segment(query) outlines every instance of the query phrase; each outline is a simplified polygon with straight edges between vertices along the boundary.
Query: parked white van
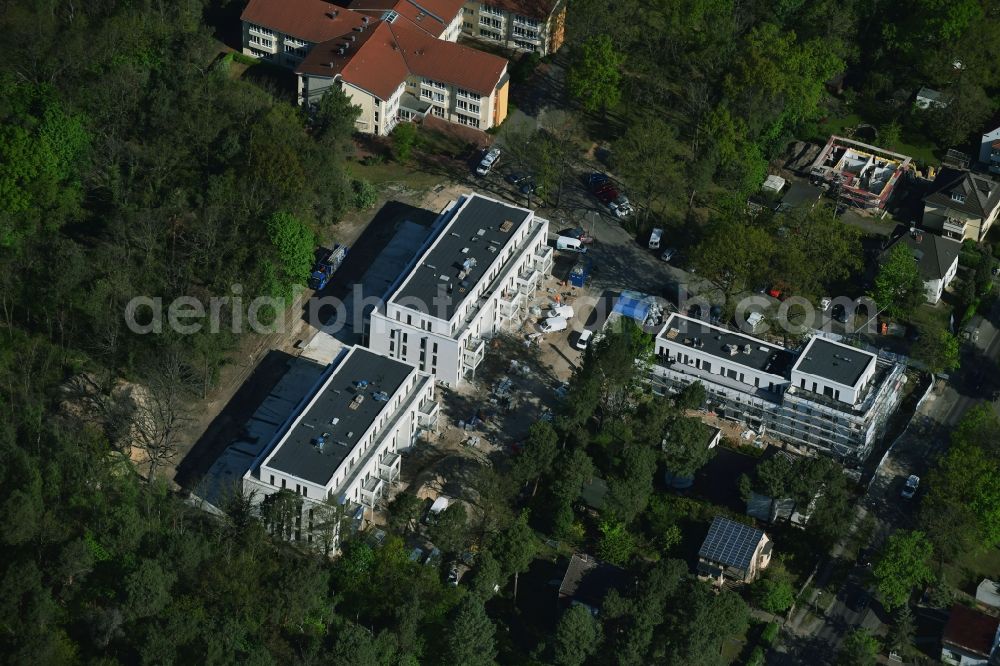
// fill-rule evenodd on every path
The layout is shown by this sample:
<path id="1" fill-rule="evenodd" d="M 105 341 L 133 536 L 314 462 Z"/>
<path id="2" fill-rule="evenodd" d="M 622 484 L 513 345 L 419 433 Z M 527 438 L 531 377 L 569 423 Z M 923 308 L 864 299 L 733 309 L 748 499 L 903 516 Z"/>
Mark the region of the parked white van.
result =
<path id="1" fill-rule="evenodd" d="M 558 317 L 561 317 L 567 320 L 573 318 L 575 313 L 573 307 L 568 305 L 562 305 L 558 306 L 554 306 L 546 312 L 546 317 L 550 319 Z"/>
<path id="2" fill-rule="evenodd" d="M 651 233 L 650 238 L 648 244 L 649 249 L 655 250 L 660 248 L 660 243 L 663 232 L 662 228 L 654 228 Z"/>
<path id="3" fill-rule="evenodd" d="M 563 236 L 558 236 L 556 242 L 556 250 L 564 250 L 582 253 L 586 253 L 587 249 L 579 239 Z"/>
<path id="4" fill-rule="evenodd" d="M 540 325 L 540 329 L 543 333 L 547 333 L 563 331 L 568 328 L 568 323 L 566 319 L 561 317 L 546 318 Z"/>

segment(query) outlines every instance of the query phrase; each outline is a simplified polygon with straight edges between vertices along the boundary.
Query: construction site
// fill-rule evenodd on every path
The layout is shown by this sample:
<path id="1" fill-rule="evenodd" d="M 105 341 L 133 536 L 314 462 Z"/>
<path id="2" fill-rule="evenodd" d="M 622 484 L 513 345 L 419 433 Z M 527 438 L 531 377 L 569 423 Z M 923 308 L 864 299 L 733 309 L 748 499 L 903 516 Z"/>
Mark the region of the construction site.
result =
<path id="1" fill-rule="evenodd" d="M 832 136 L 812 164 L 809 174 L 811 181 L 828 189 L 838 206 L 853 206 L 864 210 L 876 212 L 884 210 L 898 181 L 910 167 L 911 157 L 839 136 Z"/>

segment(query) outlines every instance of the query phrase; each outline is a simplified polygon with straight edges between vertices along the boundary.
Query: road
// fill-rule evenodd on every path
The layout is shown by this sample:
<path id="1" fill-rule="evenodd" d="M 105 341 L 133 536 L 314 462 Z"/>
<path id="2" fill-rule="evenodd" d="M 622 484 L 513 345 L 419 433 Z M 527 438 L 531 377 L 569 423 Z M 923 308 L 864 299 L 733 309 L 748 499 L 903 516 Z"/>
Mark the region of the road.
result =
<path id="1" fill-rule="evenodd" d="M 990 367 L 1000 355 L 1000 334 L 994 324 L 1000 317 L 1000 307 L 995 305 L 980 327 L 978 343 L 964 348 L 962 367 L 948 378 L 948 382 L 939 381 L 921 405 L 906 430 L 893 445 L 876 471 L 851 525 L 850 533 L 868 513 L 874 517 L 874 528 L 870 544 L 876 551 L 894 530 L 914 527 L 919 498 L 926 489 L 925 484 L 913 500 L 904 500 L 900 495 L 904 479 L 912 473 L 924 478 L 935 458 L 945 450 L 950 431 L 970 408 L 992 395 L 989 373 L 981 368 Z M 768 660 L 774 664 L 832 663 L 846 632 L 861 625 L 877 633 L 884 631 L 883 625 L 890 620 L 875 600 L 862 606 L 856 602 L 859 597 L 873 598 L 869 569 L 849 562 L 851 568 L 834 601 L 824 613 L 815 614 L 815 595 L 803 604 L 786 628 L 784 646 Z M 843 553 L 845 539 L 834 548 L 828 561 L 817 576 L 816 587 L 821 587 L 831 578 L 833 560 Z"/>

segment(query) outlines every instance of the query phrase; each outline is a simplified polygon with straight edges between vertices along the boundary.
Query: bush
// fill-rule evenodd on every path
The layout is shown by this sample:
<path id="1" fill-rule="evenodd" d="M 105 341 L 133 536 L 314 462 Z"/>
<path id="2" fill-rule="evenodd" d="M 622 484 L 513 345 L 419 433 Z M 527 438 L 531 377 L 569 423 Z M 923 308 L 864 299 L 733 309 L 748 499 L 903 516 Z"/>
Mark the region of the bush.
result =
<path id="1" fill-rule="evenodd" d="M 251 66 L 255 65 L 261 62 L 260 59 L 242 53 L 236 52 L 232 52 L 232 60 L 238 63 L 246 65 Z"/>
<path id="2" fill-rule="evenodd" d="M 765 652 L 763 648 L 759 646 L 755 646 L 746 661 L 746 666 L 763 666 L 765 663 Z"/>
<path id="3" fill-rule="evenodd" d="M 356 179 L 352 181 L 353 199 L 353 204 L 356 209 L 361 210 L 368 210 L 372 208 L 376 205 L 378 197 L 378 190 L 374 185 L 367 181 L 362 179 Z"/>
<path id="4" fill-rule="evenodd" d="M 762 630 L 761 637 L 761 641 L 765 644 L 769 646 L 773 645 L 777 639 L 779 632 L 779 626 L 776 622 L 771 622 Z"/>
<path id="5" fill-rule="evenodd" d="M 391 134 L 393 155 L 397 162 L 405 162 L 409 160 L 414 150 L 418 147 L 420 139 L 417 126 L 413 123 L 409 122 L 400 122 L 394 129 Z"/>

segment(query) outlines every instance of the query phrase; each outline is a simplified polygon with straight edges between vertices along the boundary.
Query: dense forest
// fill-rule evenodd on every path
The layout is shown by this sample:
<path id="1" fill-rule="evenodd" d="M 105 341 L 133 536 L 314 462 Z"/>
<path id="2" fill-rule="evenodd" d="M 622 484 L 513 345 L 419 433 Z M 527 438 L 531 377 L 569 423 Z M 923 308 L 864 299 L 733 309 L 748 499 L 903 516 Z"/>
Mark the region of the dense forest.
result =
<path id="1" fill-rule="evenodd" d="M 679 509 L 651 491 L 658 465 L 686 474 L 706 463 L 692 445 L 698 435 L 680 413 L 691 396 L 635 402 L 635 358 L 649 342 L 627 331 L 589 356 L 555 425 L 534 427 L 528 448 L 513 470 L 485 471 L 477 481 L 485 515 L 474 529 L 460 516 L 453 551 L 475 536 L 481 548 L 470 584 L 451 588 L 434 569 L 408 562 L 401 538 L 391 536 L 378 548 L 353 540 L 334 564 L 273 540 L 238 498 L 220 519 L 189 507 L 162 483 L 139 476 L 128 455 L 138 438 L 152 459 L 165 441 L 135 432 L 137 403 L 119 399 L 122 381 L 143 385 L 160 418 L 170 421 L 174 405 L 204 398 L 240 337 L 222 326 L 220 333 L 136 335 L 122 317 L 132 297 L 233 294 L 288 297 L 305 278 L 316 242 L 351 204 L 351 181 L 343 166 L 356 116 L 342 96 L 329 94 L 309 118 L 263 77 L 233 76 L 206 17 L 237 16 L 240 2 L 108 0 L 84 3 L 21 0 L 0 5 L 7 46 L 0 68 L 0 525 L 0 660 L 14 664 L 218 663 L 445 664 L 532 663 L 718 663 L 720 641 L 747 628 L 747 606 L 736 594 L 710 595 L 672 555 Z M 824 83 L 846 70 L 851 101 L 903 138 L 918 134 L 941 147 L 962 144 L 994 111 L 1000 62 L 1000 16 L 995 2 L 735 2 L 731 0 L 668 2 L 575 0 L 570 6 L 570 91 L 609 133 L 637 188 L 683 202 L 704 191 L 745 192 L 761 183 L 767 162 L 793 134 L 820 120 Z M 610 597 L 600 621 L 577 610 L 563 614 L 553 635 L 515 641 L 516 601 L 493 593 L 528 568 L 538 546 L 537 530 L 571 539 L 584 529 L 573 502 L 595 466 L 609 478 L 609 506 L 598 528 L 601 557 L 629 566 L 637 585 Z M 960 100 L 937 115 L 917 117 L 887 101 L 897 87 L 938 86 Z M 849 491 L 838 486 L 818 513 L 815 540 L 827 544 Z M 792 475 L 828 478 L 827 468 L 778 471 L 746 484 L 795 486 Z M 935 495 L 926 520 L 954 524 L 948 497 Z M 674 457 L 664 456 L 651 424 L 675 432 Z M 983 463 L 982 448 L 970 445 L 959 452 Z M 977 515 L 963 516 L 966 536 L 976 533 Z"/>

